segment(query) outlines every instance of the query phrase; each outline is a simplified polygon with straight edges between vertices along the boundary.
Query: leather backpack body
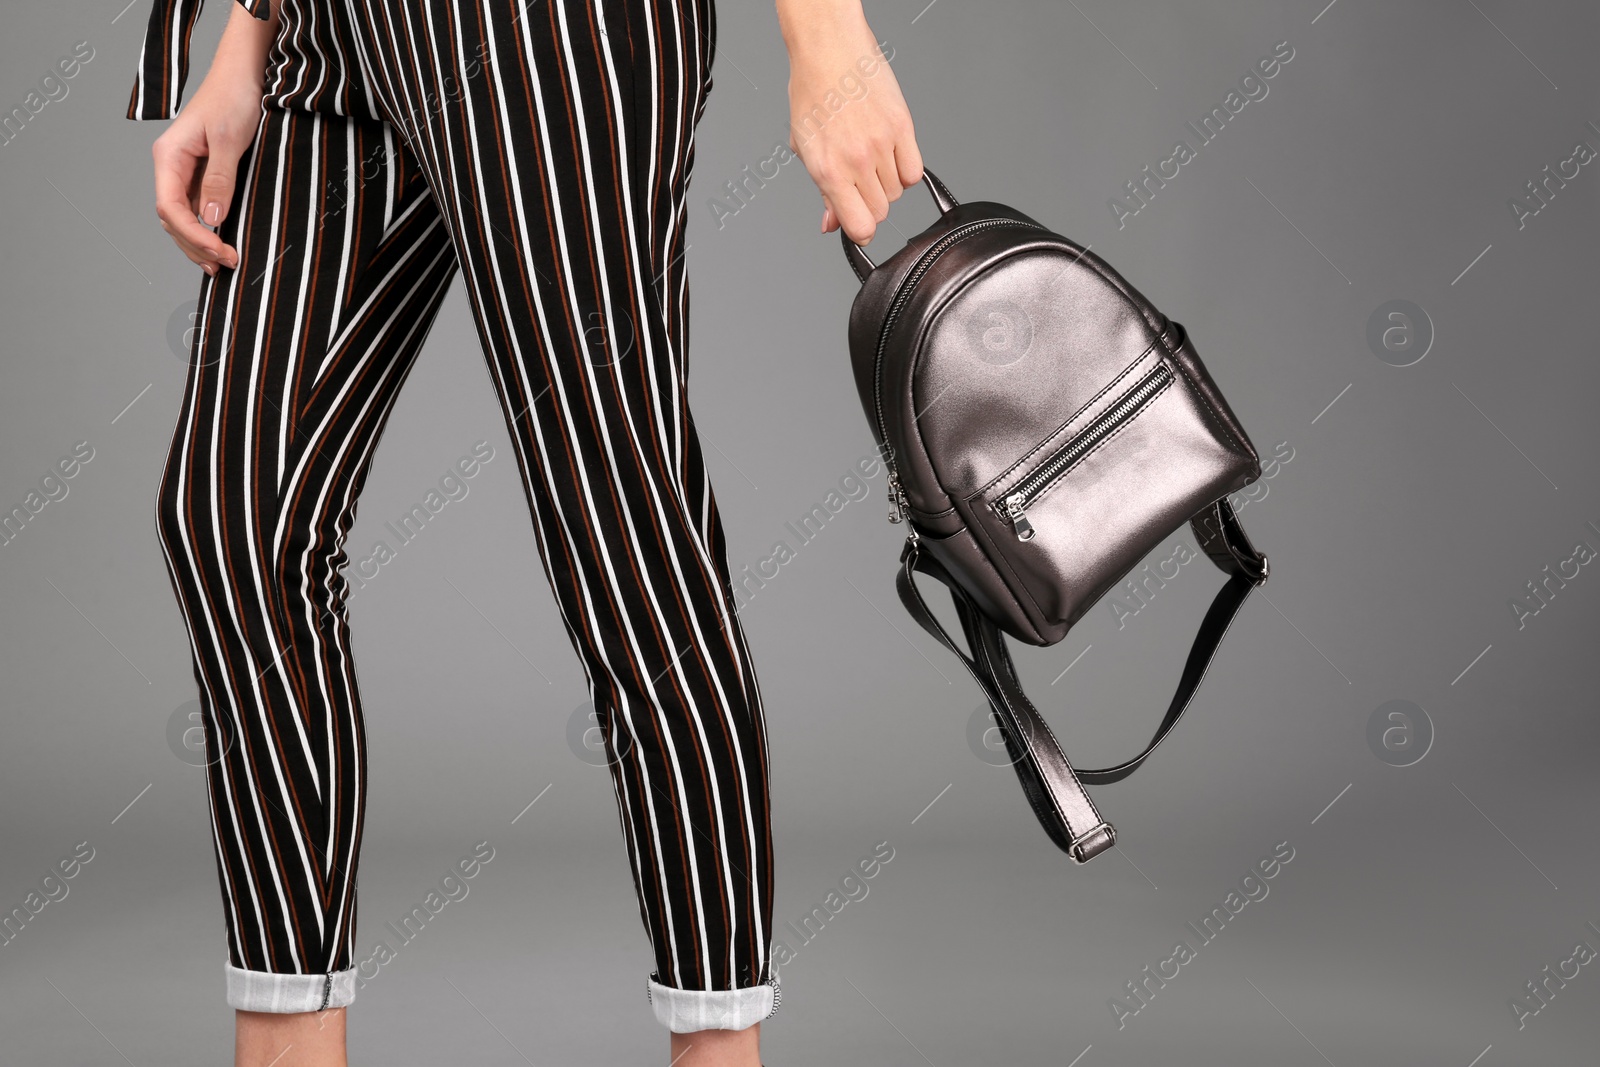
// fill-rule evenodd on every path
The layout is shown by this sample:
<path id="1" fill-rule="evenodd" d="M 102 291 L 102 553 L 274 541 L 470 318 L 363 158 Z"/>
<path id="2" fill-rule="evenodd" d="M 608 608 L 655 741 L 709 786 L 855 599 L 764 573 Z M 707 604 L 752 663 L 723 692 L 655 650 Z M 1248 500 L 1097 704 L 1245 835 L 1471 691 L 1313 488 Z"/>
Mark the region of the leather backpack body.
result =
<path id="1" fill-rule="evenodd" d="M 924 170 L 941 218 L 879 265 L 840 231 L 847 257 L 862 283 L 849 317 L 849 345 L 857 389 L 888 469 L 890 518 L 909 527 L 896 584 L 905 607 L 920 624 L 961 658 L 985 693 L 1028 801 L 1052 841 L 1079 863 L 1113 845 L 1116 836 L 1082 786 L 1120 780 L 1142 764 L 1186 709 L 1235 613 L 1268 573 L 1266 558 L 1252 547 L 1226 498 L 1260 477 L 1259 455 L 1178 323 L 1170 320 L 1098 256 L 1013 208 L 993 202 L 958 203 L 936 176 Z M 1188 523 L 1203 550 L 1229 577 L 1201 627 L 1167 714 L 1146 750 L 1116 767 L 1075 771 L 1018 682 L 1003 634 L 1037 647 L 1053 645 L 1148 553 Z M 912 576 L 919 571 L 948 586 L 967 641 L 963 650 L 930 611 Z"/>

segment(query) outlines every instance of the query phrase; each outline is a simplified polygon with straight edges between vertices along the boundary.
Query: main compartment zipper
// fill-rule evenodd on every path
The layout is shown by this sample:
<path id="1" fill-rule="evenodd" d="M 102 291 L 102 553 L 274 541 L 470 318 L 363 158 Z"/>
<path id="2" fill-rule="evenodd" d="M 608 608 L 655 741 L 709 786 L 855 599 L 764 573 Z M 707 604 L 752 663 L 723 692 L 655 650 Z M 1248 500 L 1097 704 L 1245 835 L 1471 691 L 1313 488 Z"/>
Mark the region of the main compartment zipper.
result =
<path id="1" fill-rule="evenodd" d="M 992 505 L 1003 518 L 1009 520 L 1017 537 L 1024 541 L 1032 539 L 1036 531 L 1024 512 L 1032 502 L 1099 442 L 1137 415 L 1172 378 L 1172 372 L 1164 361 L 1145 375 L 1106 411 L 1054 453 L 1010 492 Z"/>
<path id="2" fill-rule="evenodd" d="M 889 446 L 884 409 L 882 373 L 884 356 L 891 331 L 916 284 L 932 265 L 935 259 L 954 244 L 982 230 L 1002 226 L 1018 226 L 1042 230 L 1046 228 L 1036 224 L 1009 218 L 990 218 L 959 226 L 942 237 L 926 250 L 909 271 L 896 292 L 884 321 L 874 360 L 875 413 L 880 439 L 883 443 L 888 471 L 889 520 L 897 524 L 909 514 L 907 498 L 901 485 L 893 451 Z"/>

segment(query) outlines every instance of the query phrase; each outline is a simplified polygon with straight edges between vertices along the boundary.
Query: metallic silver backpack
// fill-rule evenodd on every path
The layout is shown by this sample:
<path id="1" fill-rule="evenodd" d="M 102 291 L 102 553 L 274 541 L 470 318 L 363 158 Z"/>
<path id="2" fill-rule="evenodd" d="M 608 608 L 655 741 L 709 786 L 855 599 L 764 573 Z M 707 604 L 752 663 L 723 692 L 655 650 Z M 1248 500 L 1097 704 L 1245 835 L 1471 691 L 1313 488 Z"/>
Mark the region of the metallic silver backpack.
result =
<path id="1" fill-rule="evenodd" d="M 912 617 L 960 658 L 984 691 L 1029 802 L 1052 841 L 1079 863 L 1111 847 L 1116 835 L 1082 787 L 1124 779 L 1144 761 L 1183 714 L 1238 609 L 1268 574 L 1267 560 L 1249 541 L 1226 498 L 1260 477 L 1258 453 L 1192 348 L 1182 324 L 1169 320 L 1102 259 L 1011 207 L 986 201 L 959 205 L 934 174 L 925 175 L 941 219 L 879 265 L 841 231 L 845 253 L 862 283 L 849 317 L 849 344 L 858 391 L 888 465 L 891 520 L 909 527 L 896 586 Z M 1187 522 L 1203 550 L 1229 577 L 1204 619 L 1165 719 L 1142 754 L 1114 767 L 1075 772 L 1019 683 L 1002 633 L 1036 646 L 1051 646 L 1146 555 Z M 912 577 L 919 570 L 948 586 L 967 639 L 963 651 L 930 611 Z"/>

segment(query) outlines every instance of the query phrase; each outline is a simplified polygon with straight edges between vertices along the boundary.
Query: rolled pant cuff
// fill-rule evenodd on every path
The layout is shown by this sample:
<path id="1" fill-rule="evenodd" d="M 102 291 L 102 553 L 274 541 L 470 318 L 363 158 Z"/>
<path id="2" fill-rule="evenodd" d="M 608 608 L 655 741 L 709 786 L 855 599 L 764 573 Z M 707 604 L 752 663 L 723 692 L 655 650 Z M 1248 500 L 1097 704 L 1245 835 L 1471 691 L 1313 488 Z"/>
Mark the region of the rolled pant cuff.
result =
<path id="1" fill-rule="evenodd" d="M 354 1001 L 356 969 L 319 974 L 283 974 L 246 970 L 233 966 L 230 961 L 226 964 L 227 1000 L 230 1006 L 239 1010 L 274 1013 L 315 1012 L 347 1006 Z"/>
<path id="2" fill-rule="evenodd" d="M 662 985 L 653 974 L 647 979 L 647 994 L 657 1019 L 673 1033 L 686 1033 L 710 1029 L 743 1030 L 776 1014 L 781 1001 L 778 977 L 774 973 L 766 984 L 732 990 L 688 990 Z"/>

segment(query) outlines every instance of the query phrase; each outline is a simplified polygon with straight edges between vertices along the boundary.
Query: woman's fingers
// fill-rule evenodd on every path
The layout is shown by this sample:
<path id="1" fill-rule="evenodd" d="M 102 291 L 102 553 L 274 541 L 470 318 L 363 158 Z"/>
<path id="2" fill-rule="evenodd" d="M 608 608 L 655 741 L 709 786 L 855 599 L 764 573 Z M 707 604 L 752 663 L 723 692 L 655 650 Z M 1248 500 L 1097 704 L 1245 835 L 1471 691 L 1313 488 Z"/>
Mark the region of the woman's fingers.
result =
<path id="1" fill-rule="evenodd" d="M 155 172 L 156 210 L 163 227 L 187 257 L 215 275 L 218 263 L 232 267 L 237 259 L 217 236 L 197 220 L 189 194 L 199 166 L 199 158 L 191 149 L 163 138 L 157 138 L 152 151 Z"/>
<path id="2" fill-rule="evenodd" d="M 214 275 L 220 266 L 235 267 L 238 261 L 237 252 L 195 217 L 193 193 L 197 177 L 204 197 L 211 164 L 194 145 L 164 136 L 155 141 L 152 151 L 155 174 L 156 210 L 163 227 L 188 258 Z M 206 160 L 205 167 L 206 177 L 202 177 L 202 160 Z"/>
<path id="3" fill-rule="evenodd" d="M 872 240 L 878 224 L 888 217 L 890 197 L 880 180 L 875 158 L 864 154 L 852 160 L 849 174 L 850 188 L 854 196 L 853 204 L 860 206 L 856 212 L 843 215 L 842 223 L 846 231 L 857 244 L 866 245 Z"/>
<path id="4" fill-rule="evenodd" d="M 910 117 L 908 112 L 905 119 L 905 128 L 897 140 L 893 150 L 893 158 L 900 182 L 904 187 L 909 188 L 923 180 L 923 161 L 912 130 Z"/>
<path id="5" fill-rule="evenodd" d="M 897 201 L 901 196 L 906 183 L 902 183 L 891 146 L 884 149 L 877 157 L 875 174 L 873 176 L 884 193 L 889 203 Z"/>
<path id="6" fill-rule="evenodd" d="M 875 223 L 873 211 L 866 203 L 852 173 L 842 167 L 836 170 L 824 167 L 821 174 L 817 176 L 817 182 L 839 226 L 858 244 L 864 244 L 869 238 Z"/>
<path id="7" fill-rule="evenodd" d="M 875 137 L 870 134 L 852 146 L 840 146 L 852 153 L 849 157 L 820 165 L 818 184 L 824 193 L 825 207 L 822 223 L 823 233 L 840 226 L 857 244 L 866 245 L 872 240 L 878 224 L 888 217 L 890 205 L 901 197 L 905 189 L 922 180 L 922 166 L 907 114 L 902 123 L 889 119 L 890 129 Z"/>
<path id="8" fill-rule="evenodd" d="M 780 18 L 790 53 L 790 148 L 802 158 L 825 201 L 821 223 L 822 232 L 838 229 L 858 245 L 868 245 L 881 222 L 888 218 L 890 205 L 921 178 L 921 157 L 916 153 L 912 123 L 896 80 L 865 20 L 853 15 L 840 21 L 823 17 L 825 4 L 790 3 L 779 0 Z M 854 84 L 866 89 L 841 103 L 837 86 L 846 84 L 840 74 L 855 80 Z M 859 86 L 856 71 L 874 80 L 867 86 Z M 878 62 L 869 71 L 863 59 L 875 57 Z"/>
<path id="9" fill-rule="evenodd" d="M 216 227 L 227 217 L 233 197 L 239 162 L 250 142 L 250 131 L 230 128 L 220 122 L 215 122 L 207 128 L 208 153 L 203 176 L 199 188 L 199 215 L 206 225 Z"/>

